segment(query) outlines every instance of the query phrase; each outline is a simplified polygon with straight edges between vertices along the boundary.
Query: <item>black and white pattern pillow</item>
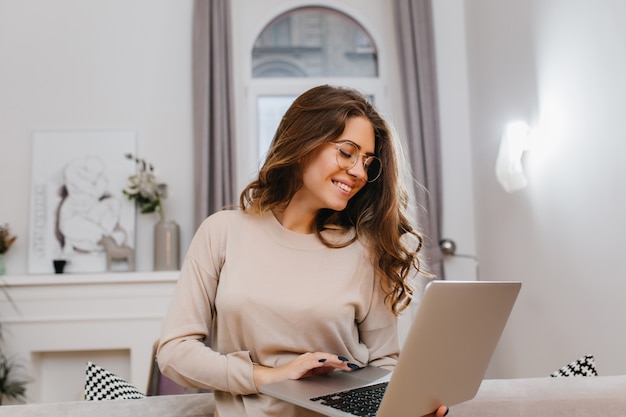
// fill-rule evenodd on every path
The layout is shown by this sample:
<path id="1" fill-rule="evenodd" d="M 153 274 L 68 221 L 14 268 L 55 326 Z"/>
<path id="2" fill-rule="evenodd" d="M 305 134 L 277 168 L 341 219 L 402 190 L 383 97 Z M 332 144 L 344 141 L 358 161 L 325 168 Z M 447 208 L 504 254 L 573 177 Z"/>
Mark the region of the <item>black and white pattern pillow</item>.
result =
<path id="1" fill-rule="evenodd" d="M 138 399 L 143 398 L 146 396 L 137 390 L 134 386 L 110 372 L 92 362 L 87 362 L 85 388 L 85 400 L 95 401 L 102 400 L 129 399 Z"/>
<path id="2" fill-rule="evenodd" d="M 593 355 L 586 355 L 570 363 L 561 368 L 550 375 L 552 377 L 585 376 L 598 376 Z"/>

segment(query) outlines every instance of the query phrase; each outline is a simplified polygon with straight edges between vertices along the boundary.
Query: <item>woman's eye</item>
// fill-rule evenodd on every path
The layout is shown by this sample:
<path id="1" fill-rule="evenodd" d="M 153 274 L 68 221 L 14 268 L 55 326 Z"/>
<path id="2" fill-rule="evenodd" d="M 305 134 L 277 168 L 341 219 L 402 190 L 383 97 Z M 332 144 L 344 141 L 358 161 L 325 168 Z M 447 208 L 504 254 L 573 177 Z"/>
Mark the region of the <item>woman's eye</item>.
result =
<path id="1" fill-rule="evenodd" d="M 339 151 L 341 156 L 345 158 L 346 159 L 350 159 L 352 158 L 352 154 L 343 150 L 344 149 L 340 149 Z"/>

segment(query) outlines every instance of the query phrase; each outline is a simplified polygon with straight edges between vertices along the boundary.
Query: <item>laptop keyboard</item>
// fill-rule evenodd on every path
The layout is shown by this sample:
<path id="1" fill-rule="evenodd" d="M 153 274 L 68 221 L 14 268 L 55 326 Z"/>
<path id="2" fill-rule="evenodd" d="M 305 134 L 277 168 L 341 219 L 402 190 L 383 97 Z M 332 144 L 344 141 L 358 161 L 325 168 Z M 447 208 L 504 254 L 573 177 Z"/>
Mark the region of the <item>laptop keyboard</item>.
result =
<path id="1" fill-rule="evenodd" d="M 312 401 L 321 401 L 320 404 L 329 406 L 354 415 L 362 417 L 375 417 L 383 397 L 388 382 L 385 382 L 336 393 L 309 399 Z"/>

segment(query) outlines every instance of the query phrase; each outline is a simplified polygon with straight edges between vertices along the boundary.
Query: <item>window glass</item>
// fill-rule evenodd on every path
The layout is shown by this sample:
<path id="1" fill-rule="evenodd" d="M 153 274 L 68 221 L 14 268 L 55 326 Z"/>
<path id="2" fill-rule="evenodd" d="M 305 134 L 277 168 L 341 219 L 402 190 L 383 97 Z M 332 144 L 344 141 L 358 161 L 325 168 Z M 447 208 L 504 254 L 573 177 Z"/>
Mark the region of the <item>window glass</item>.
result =
<path id="1" fill-rule="evenodd" d="M 372 38 L 355 20 L 336 10 L 322 7 L 304 7 L 289 11 L 279 16 L 267 25 L 256 39 L 252 53 L 252 66 L 253 78 L 329 77 L 378 77 L 377 50 Z"/>
<path id="2" fill-rule="evenodd" d="M 282 117 L 297 96 L 259 96 L 257 100 L 258 108 L 258 125 L 259 161 L 264 161 L 266 153 L 269 148 L 275 132 Z"/>

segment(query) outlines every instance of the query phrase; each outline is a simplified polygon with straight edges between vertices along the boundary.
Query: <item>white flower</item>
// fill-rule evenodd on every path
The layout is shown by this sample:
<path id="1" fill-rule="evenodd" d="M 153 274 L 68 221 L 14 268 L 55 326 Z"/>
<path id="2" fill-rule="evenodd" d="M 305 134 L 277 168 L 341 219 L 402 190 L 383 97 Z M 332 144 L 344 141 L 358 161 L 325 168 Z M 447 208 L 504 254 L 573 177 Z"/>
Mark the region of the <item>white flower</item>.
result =
<path id="1" fill-rule="evenodd" d="M 158 182 L 155 175 L 154 167 L 143 159 L 135 157 L 131 154 L 126 154 L 125 158 L 134 160 L 137 165 L 138 170 L 137 174 L 132 175 L 128 178 L 126 186 L 122 191 L 130 200 L 134 199 L 141 213 L 151 213 L 157 211 L 162 220 L 164 217 L 162 200 L 167 198 L 167 184 Z"/>

